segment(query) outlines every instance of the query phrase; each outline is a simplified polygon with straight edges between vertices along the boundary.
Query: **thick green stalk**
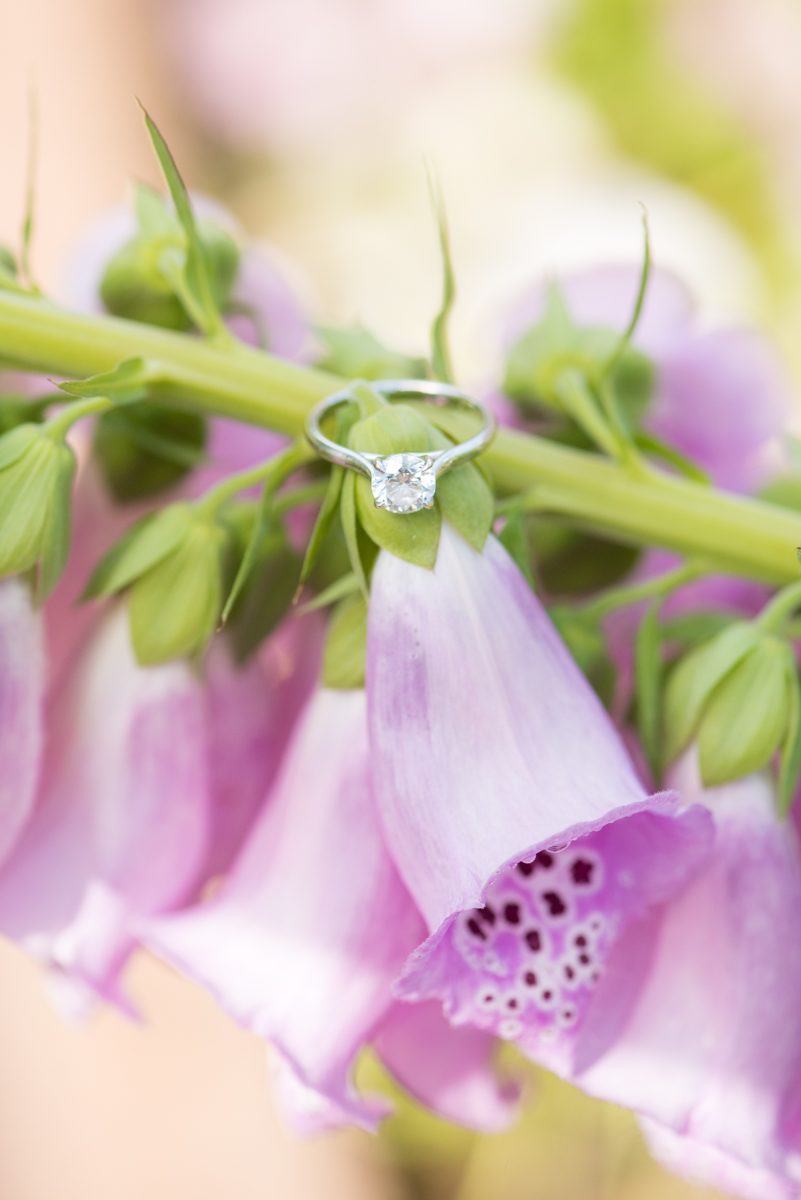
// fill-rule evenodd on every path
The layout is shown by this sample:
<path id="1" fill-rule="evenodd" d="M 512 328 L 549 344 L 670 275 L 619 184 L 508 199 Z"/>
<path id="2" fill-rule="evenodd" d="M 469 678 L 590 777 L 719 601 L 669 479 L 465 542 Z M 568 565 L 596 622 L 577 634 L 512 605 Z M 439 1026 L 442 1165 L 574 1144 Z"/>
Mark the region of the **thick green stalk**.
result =
<path id="1" fill-rule="evenodd" d="M 526 492 L 535 508 L 564 515 L 584 528 L 595 529 L 635 543 L 662 546 L 683 555 L 700 558 L 725 571 L 774 583 L 785 583 L 799 578 L 796 548 L 801 540 L 801 514 L 754 500 L 729 496 L 684 479 L 653 472 L 636 472 L 593 454 L 574 450 L 534 436 L 502 430 L 484 459 L 502 493 Z M 0 359 L 31 371 L 80 378 L 111 370 L 124 359 L 142 356 L 155 371 L 157 394 L 197 410 L 264 426 L 295 437 L 302 433 L 305 415 L 315 402 L 338 386 L 339 380 L 320 371 L 287 362 L 247 347 L 214 345 L 196 338 L 110 317 L 70 314 L 41 300 L 11 292 L 0 292 Z"/>

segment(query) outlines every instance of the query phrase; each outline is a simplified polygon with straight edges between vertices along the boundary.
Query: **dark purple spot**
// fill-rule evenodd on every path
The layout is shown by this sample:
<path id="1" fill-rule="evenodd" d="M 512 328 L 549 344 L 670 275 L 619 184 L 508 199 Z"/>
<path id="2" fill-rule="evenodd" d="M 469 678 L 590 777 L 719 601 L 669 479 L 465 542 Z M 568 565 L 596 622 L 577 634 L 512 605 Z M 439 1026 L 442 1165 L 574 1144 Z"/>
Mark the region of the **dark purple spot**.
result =
<path id="1" fill-rule="evenodd" d="M 532 862 L 519 862 L 516 868 L 522 877 L 528 877 L 535 871 L 535 864 Z"/>
<path id="2" fill-rule="evenodd" d="M 586 953 L 579 954 L 579 962 L 583 965 L 588 965 L 591 960 L 590 956 Z"/>
<path id="3" fill-rule="evenodd" d="M 537 953 L 541 951 L 542 947 L 542 940 L 540 932 L 535 929 L 525 932 L 525 941 L 528 947 L 532 952 Z"/>
<path id="4" fill-rule="evenodd" d="M 547 908 L 549 915 L 553 917 L 558 917 L 562 915 L 567 911 L 565 902 L 559 893 L 555 891 L 548 891 L 543 893 L 542 898 Z"/>
<path id="5" fill-rule="evenodd" d="M 513 1011 L 517 1010 L 519 1006 L 518 1001 L 516 998 L 513 997 L 508 999 L 506 1003 L 506 1007 L 509 1011 Z"/>
<path id="6" fill-rule="evenodd" d="M 534 869 L 549 870 L 552 868 L 554 861 L 553 855 L 549 851 L 543 850 L 538 853 L 531 865 Z"/>
<path id="7" fill-rule="evenodd" d="M 578 858 L 571 865 L 570 872 L 573 882 L 578 886 L 585 886 L 591 883 L 595 868 L 595 864 L 586 859 Z"/>
<path id="8" fill-rule="evenodd" d="M 537 985 L 537 977 L 535 973 L 531 971 L 527 971 L 523 977 L 524 983 L 528 986 L 533 987 Z"/>
<path id="9" fill-rule="evenodd" d="M 547 1003 L 551 1000 L 553 996 L 552 990 L 547 990 L 542 993 L 542 997 Z"/>
<path id="10" fill-rule="evenodd" d="M 575 1010 L 571 1008 L 563 1008 L 562 1013 L 563 1019 L 567 1021 L 572 1021 L 575 1016 Z"/>
<path id="11" fill-rule="evenodd" d="M 486 934 L 479 922 L 475 917 L 471 917 L 467 922 L 467 928 L 472 935 L 482 940 L 486 940 Z"/>
<path id="12" fill-rule="evenodd" d="M 574 942 L 577 947 L 585 947 L 587 944 L 587 938 L 584 934 L 579 934 L 574 937 Z"/>
<path id="13" fill-rule="evenodd" d="M 572 981 L 575 976 L 575 972 L 573 967 L 569 965 L 565 965 L 564 969 L 564 973 L 565 977 L 568 981 Z"/>
<path id="14" fill-rule="evenodd" d="M 488 904 L 482 908 L 475 911 L 482 921 L 491 926 L 495 924 L 496 918 L 496 913 Z"/>
<path id="15" fill-rule="evenodd" d="M 504 918 L 508 924 L 513 925 L 519 924 L 521 917 L 521 909 L 519 903 L 511 902 L 505 905 L 503 911 Z"/>

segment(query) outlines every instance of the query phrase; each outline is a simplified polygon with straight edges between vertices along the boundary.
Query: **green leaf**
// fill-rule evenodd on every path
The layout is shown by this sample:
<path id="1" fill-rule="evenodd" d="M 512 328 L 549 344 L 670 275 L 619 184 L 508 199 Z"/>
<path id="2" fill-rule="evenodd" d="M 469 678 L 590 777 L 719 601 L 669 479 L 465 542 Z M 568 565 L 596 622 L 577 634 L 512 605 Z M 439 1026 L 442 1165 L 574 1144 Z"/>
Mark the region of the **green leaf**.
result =
<path id="1" fill-rule="evenodd" d="M 416 378 L 425 377 L 428 368 L 424 359 L 411 356 L 389 349 L 364 327 L 338 328 L 326 326 L 317 326 L 315 332 L 325 350 L 316 363 L 321 369 L 344 378 L 374 380 L 398 378 Z"/>
<path id="2" fill-rule="evenodd" d="M 179 502 L 141 519 L 102 558 L 93 572 L 84 592 L 85 599 L 111 595 L 131 585 L 133 581 L 149 571 L 177 549 L 188 533 L 193 521 L 193 511 L 189 503 Z"/>
<path id="3" fill-rule="evenodd" d="M 531 550 L 529 542 L 525 514 L 519 509 L 509 513 L 498 536 L 500 541 L 529 583 L 533 590 L 534 580 L 531 565 Z"/>
<path id="4" fill-rule="evenodd" d="M 147 128 L 162 169 L 179 221 L 186 237 L 187 247 L 184 261 L 175 260 L 171 269 L 168 263 L 163 264 L 179 291 L 180 298 L 187 306 L 194 321 L 208 337 L 222 333 L 224 325 L 217 303 L 206 248 L 201 239 L 187 190 L 174 159 L 161 133 L 147 111 L 143 108 Z"/>
<path id="5" fill-rule="evenodd" d="M 201 653 L 217 627 L 222 605 L 222 560 L 227 538 L 225 531 L 213 522 L 194 519 L 173 552 L 161 557 L 151 569 L 134 579 L 129 598 L 129 616 L 132 642 L 137 659 L 143 665 L 152 665 Z"/>
<path id="6" fill-rule="evenodd" d="M 362 594 L 367 597 L 369 589 L 359 543 L 357 511 L 356 504 L 356 478 L 352 472 L 347 472 L 344 477 L 341 490 L 340 515 L 345 542 L 351 567 L 358 581 Z"/>
<path id="7" fill-rule="evenodd" d="M 785 736 L 787 721 L 787 645 L 773 638 L 763 638 L 737 664 L 714 689 L 703 711 L 698 737 L 700 773 L 705 786 L 714 787 L 752 774 L 768 764 Z"/>
<path id="8" fill-rule="evenodd" d="M 661 777 L 661 694 L 662 676 L 661 633 L 659 617 L 661 601 L 654 601 L 647 609 L 637 631 L 635 650 L 636 710 L 639 736 L 655 781 L 659 781 Z"/>
<path id="9" fill-rule="evenodd" d="M 94 438 L 94 452 L 109 490 L 120 504 L 151 498 L 174 486 L 203 461 L 208 427 L 206 419 L 199 414 L 146 401 L 141 401 L 108 411 L 96 423 Z"/>
<path id="10" fill-rule="evenodd" d="M 440 306 L 432 324 L 431 332 L 432 370 L 435 378 L 448 382 L 454 381 L 448 341 L 448 324 L 456 293 L 447 217 L 441 191 L 433 175 L 429 172 L 429 188 L 437 229 L 442 268 L 442 296 Z"/>
<path id="11" fill-rule="evenodd" d="M 750 623 L 739 621 L 730 625 L 713 639 L 694 648 L 679 661 L 669 676 L 665 696 L 665 762 L 670 763 L 688 745 L 699 724 L 705 706 L 711 694 L 758 642 L 761 634 Z"/>
<path id="12" fill-rule="evenodd" d="M 349 573 L 336 580 L 313 598 L 302 606 L 301 612 L 305 614 L 328 607 L 357 592 L 361 591 L 359 580 L 354 573 Z"/>
<path id="13" fill-rule="evenodd" d="M 332 528 L 338 512 L 344 474 L 342 467 L 333 466 L 330 473 L 328 486 L 321 506 L 318 512 L 310 538 L 307 545 L 300 572 L 299 586 L 305 584 L 318 560 L 322 548 Z"/>
<path id="14" fill-rule="evenodd" d="M 466 463 L 441 476 L 437 483 L 437 502 L 442 516 L 478 551 L 482 550 L 494 520 L 494 499 L 492 491 L 475 464 Z"/>
<path id="15" fill-rule="evenodd" d="M 791 659 L 788 665 L 787 715 L 785 735 L 781 753 L 777 794 L 777 808 L 780 816 L 785 817 L 789 812 L 796 795 L 801 775 L 801 684 L 795 662 Z"/>
<path id="16" fill-rule="evenodd" d="M 140 398 L 146 394 L 148 387 L 157 382 L 164 374 L 159 365 L 139 357 L 135 357 L 123 361 L 109 371 L 100 373 L 81 380 L 71 380 L 58 383 L 59 388 L 70 396 L 83 398 L 106 397 L 122 400 L 131 400 Z"/>
<path id="17" fill-rule="evenodd" d="M 339 689 L 351 689 L 364 687 L 366 660 L 367 618 L 367 605 L 362 594 L 345 599 L 337 608 L 330 624 L 323 657 L 322 680 L 325 687 Z"/>

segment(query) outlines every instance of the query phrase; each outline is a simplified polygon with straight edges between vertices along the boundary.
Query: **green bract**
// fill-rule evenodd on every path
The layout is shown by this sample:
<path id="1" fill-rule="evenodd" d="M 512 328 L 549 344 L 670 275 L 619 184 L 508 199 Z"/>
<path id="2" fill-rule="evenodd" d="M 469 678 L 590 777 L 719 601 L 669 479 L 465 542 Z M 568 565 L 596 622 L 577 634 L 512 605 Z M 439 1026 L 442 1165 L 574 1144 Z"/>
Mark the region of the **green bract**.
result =
<path id="1" fill-rule="evenodd" d="M 339 328 L 322 326 L 316 329 L 317 336 L 322 343 L 324 350 L 318 361 L 319 367 L 343 378 L 355 378 L 373 380 L 392 378 L 421 378 L 427 375 L 427 365 L 424 359 L 403 354 L 386 347 L 368 330 L 361 326 Z"/>
<path id="2" fill-rule="evenodd" d="M 141 663 L 149 665 L 201 653 L 219 623 L 223 602 L 223 559 L 229 540 L 227 530 L 207 514 L 179 502 L 138 523 L 105 557 L 97 567 L 87 588 L 87 596 L 102 596 L 128 590 L 131 632 L 135 653 Z"/>
<path id="3" fill-rule="evenodd" d="M 61 437 L 52 435 L 43 425 L 21 424 L 0 438 L 0 576 L 16 574 L 38 567 L 35 595 L 42 600 L 51 592 L 62 572 L 69 550 L 71 491 L 75 468 L 74 455 Z"/>
<path id="4" fill-rule="evenodd" d="M 441 520 L 447 519 L 471 545 L 480 550 L 491 528 L 494 513 L 492 492 L 477 467 L 470 462 L 442 476 L 437 483 L 435 508 L 409 514 L 392 514 L 375 506 L 369 479 L 362 476 L 354 477 L 358 520 L 367 535 L 377 546 L 418 565 L 433 568 L 436 561 Z M 407 452 L 424 452 L 447 448 L 452 443 L 416 409 L 404 404 L 386 405 L 354 425 L 350 432 L 349 445 L 359 451 L 384 455 Z"/>
<path id="5" fill-rule="evenodd" d="M 701 776 L 705 786 L 717 786 L 762 769 L 787 742 L 796 673 L 793 652 L 787 643 L 747 622 L 737 622 L 686 655 L 671 674 L 665 697 L 666 757 L 669 762 L 692 742 L 697 742 Z"/>

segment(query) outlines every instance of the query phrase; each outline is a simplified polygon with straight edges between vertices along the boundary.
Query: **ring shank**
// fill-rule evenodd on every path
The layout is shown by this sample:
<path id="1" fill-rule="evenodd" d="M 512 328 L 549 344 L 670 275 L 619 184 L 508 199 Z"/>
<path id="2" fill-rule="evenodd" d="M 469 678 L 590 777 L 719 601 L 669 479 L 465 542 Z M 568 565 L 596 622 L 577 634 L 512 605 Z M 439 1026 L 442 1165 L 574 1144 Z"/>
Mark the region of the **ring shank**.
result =
<path id="1" fill-rule="evenodd" d="M 387 400 L 420 399 L 438 403 L 440 407 L 453 403 L 476 413 L 482 417 L 482 427 L 468 439 L 434 455 L 434 468 L 438 476 L 460 463 L 473 458 L 489 445 L 496 431 L 496 423 L 492 414 L 484 405 L 453 385 L 430 380 L 382 380 L 371 383 L 371 387 Z M 370 457 L 334 441 L 323 433 L 321 425 L 325 416 L 339 405 L 353 400 L 350 388 L 345 388 L 320 401 L 307 417 L 306 435 L 312 447 L 325 458 L 338 465 L 351 468 L 369 477 L 371 473 L 369 463 Z"/>

